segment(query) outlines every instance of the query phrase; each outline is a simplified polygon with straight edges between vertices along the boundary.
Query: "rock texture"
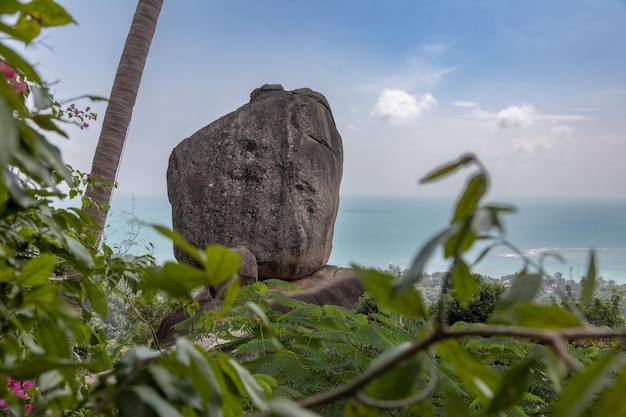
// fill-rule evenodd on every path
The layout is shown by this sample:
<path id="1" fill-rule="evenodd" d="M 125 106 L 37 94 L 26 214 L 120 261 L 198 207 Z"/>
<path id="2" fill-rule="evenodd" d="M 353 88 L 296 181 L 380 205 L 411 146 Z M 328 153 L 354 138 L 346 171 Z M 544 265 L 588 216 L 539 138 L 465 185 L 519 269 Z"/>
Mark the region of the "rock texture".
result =
<path id="1" fill-rule="evenodd" d="M 327 265 L 310 275 L 291 282 L 301 288 L 302 292 L 298 293 L 288 292 L 281 289 L 274 289 L 284 293 L 295 299 L 318 305 L 338 305 L 353 310 L 357 302 L 364 292 L 364 288 L 360 280 L 352 269 Z M 161 345 L 173 339 L 177 336 L 184 336 L 187 330 L 174 330 L 172 327 L 189 317 L 185 309 L 181 308 L 162 321 L 156 333 L 157 339 Z M 220 301 L 215 302 L 207 296 L 201 296 L 196 297 L 200 303 L 200 311 L 205 311 L 217 308 Z M 285 312 L 290 309 L 271 301 L 270 303 L 275 310 Z"/>
<path id="2" fill-rule="evenodd" d="M 339 203 L 339 188 L 342 175 L 343 154 L 341 137 L 336 128 L 329 104 L 323 95 L 306 88 L 287 92 L 279 85 L 266 85 L 252 92 L 249 103 L 205 127 L 180 143 L 171 154 L 167 174 L 169 199 L 172 206 L 173 228 L 194 245 L 203 247 L 213 242 L 232 247 L 244 247 L 256 257 L 259 279 L 274 278 L 293 280 L 309 275 L 325 265 L 330 255 L 334 225 Z M 193 260 L 176 247 L 175 256 L 181 262 L 193 264 Z"/>

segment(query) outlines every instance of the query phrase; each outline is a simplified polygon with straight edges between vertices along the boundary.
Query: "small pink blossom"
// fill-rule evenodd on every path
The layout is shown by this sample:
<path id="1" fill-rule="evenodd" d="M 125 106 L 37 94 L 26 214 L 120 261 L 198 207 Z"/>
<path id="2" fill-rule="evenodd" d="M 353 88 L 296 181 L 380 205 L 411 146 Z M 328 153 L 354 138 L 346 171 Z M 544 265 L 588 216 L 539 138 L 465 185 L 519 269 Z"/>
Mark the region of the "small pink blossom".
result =
<path id="1" fill-rule="evenodd" d="M 0 71 L 4 73 L 7 80 L 11 80 L 15 79 L 17 75 L 14 69 L 10 66 L 3 62 L 0 62 Z"/>
<path id="2" fill-rule="evenodd" d="M 33 408 L 34 407 L 30 404 L 25 404 L 24 407 L 25 412 L 29 413 L 32 412 Z"/>
<path id="3" fill-rule="evenodd" d="M 85 110 L 87 112 L 89 112 L 91 109 L 90 105 L 89 107 L 88 105 Z"/>
<path id="4" fill-rule="evenodd" d="M 76 108 L 75 107 L 75 104 L 71 104 L 70 107 L 72 109 Z"/>
<path id="5" fill-rule="evenodd" d="M 27 380 L 22 383 L 22 387 L 24 390 L 28 390 L 34 387 L 34 382 L 31 380 Z"/>
<path id="6" fill-rule="evenodd" d="M 8 405 L 5 399 L 4 398 L 0 398 L 0 408 L 5 410 L 8 409 Z"/>
<path id="7" fill-rule="evenodd" d="M 92 176 L 91 172 L 90 174 L 89 172 L 86 177 L 88 178 L 86 179 L 90 179 Z"/>
<path id="8" fill-rule="evenodd" d="M 17 81 L 12 84 L 12 86 L 13 90 L 18 93 L 25 93 L 27 90 L 28 85 L 24 82 L 19 82 Z"/>
<path id="9" fill-rule="evenodd" d="M 87 123 L 83 123 L 83 127 L 88 128 L 90 125 Z"/>

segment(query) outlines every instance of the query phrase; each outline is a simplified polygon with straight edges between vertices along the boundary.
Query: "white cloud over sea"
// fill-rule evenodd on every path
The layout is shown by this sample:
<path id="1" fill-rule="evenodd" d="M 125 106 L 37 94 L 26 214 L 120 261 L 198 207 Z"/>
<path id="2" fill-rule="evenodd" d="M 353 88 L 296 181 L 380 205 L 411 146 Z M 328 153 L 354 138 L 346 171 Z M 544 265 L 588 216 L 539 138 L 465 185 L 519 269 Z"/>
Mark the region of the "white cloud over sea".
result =
<path id="1" fill-rule="evenodd" d="M 429 110 L 437 105 L 437 101 L 430 92 L 420 96 L 412 95 L 402 90 L 390 89 L 383 89 L 372 112 L 373 115 L 383 118 L 388 118 L 395 122 L 399 122 L 410 119 L 419 118 L 424 112 Z"/>

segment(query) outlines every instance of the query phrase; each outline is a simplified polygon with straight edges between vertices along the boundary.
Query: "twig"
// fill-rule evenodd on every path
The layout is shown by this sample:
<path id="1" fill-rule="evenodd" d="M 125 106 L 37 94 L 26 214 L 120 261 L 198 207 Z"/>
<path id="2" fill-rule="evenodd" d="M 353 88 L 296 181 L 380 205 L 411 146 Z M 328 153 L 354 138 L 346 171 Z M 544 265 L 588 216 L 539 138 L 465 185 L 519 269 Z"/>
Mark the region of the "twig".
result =
<path id="1" fill-rule="evenodd" d="M 353 396 L 367 384 L 401 362 L 445 339 L 473 336 L 489 337 L 496 336 L 524 337 L 538 340 L 550 345 L 568 366 L 574 370 L 580 370 L 580 365 L 569 356 L 562 345 L 564 340 L 574 338 L 626 338 L 626 328 L 614 329 L 599 329 L 584 327 L 577 327 L 558 329 L 539 329 L 511 326 L 492 325 L 479 328 L 467 328 L 451 329 L 446 327 L 440 328 L 426 338 L 414 341 L 409 348 L 403 350 L 397 354 L 379 362 L 351 381 L 334 389 L 308 397 L 298 402 L 301 407 L 311 409 L 326 405 L 342 398 Z M 270 417 L 268 412 L 254 414 L 248 417 Z"/>

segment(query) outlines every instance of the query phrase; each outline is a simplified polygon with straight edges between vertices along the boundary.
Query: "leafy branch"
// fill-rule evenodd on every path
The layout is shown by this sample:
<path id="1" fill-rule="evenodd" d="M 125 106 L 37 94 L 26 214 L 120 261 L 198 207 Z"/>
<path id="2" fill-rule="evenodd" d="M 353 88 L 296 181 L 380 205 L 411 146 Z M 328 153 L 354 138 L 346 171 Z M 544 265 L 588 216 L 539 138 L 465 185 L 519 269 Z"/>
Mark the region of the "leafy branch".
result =
<path id="1" fill-rule="evenodd" d="M 297 402 L 299 406 L 308 409 L 314 409 L 334 402 L 341 399 L 356 396 L 360 401 L 365 398 L 360 392 L 366 385 L 406 360 L 446 339 L 458 339 L 464 337 L 482 337 L 505 336 L 533 339 L 546 344 L 553 348 L 556 354 L 574 371 L 580 372 L 584 368 L 568 354 L 564 346 L 567 339 L 582 338 L 626 338 L 626 329 L 602 329 L 583 327 L 568 328 L 555 330 L 533 329 L 525 327 L 490 325 L 486 327 L 453 329 L 449 327 L 440 327 L 429 336 L 423 339 L 416 340 L 394 355 L 377 363 L 352 381 L 340 387 L 309 397 Z M 390 408 L 402 407 L 425 399 L 421 391 L 410 402 L 399 401 Z M 383 402 L 365 400 L 364 402 L 375 407 L 388 406 Z M 256 413 L 249 417 L 269 417 L 272 413 Z M 428 387 L 436 383 L 436 376 L 431 374 L 431 380 Z M 423 392 L 429 392 L 432 388 L 426 388 Z"/>

